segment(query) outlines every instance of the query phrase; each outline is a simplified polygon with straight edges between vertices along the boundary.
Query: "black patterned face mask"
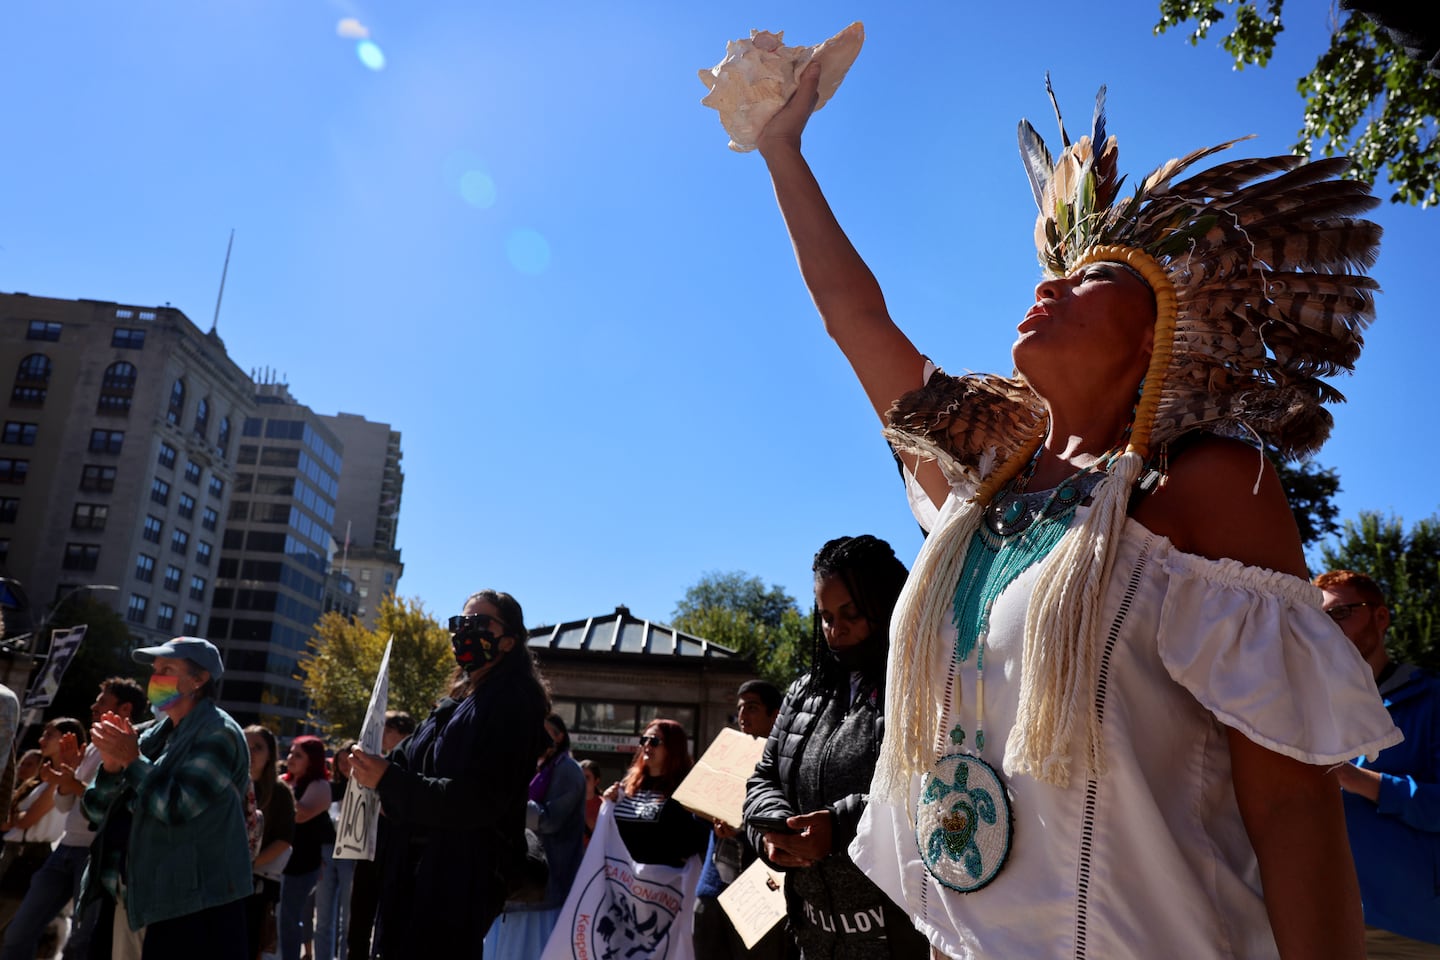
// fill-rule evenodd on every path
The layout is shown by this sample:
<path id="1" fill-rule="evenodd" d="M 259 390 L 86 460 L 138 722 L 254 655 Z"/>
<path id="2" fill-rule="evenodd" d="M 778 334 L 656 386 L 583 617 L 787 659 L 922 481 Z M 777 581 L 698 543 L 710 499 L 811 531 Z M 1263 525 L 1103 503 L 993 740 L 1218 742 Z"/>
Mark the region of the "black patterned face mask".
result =
<path id="1" fill-rule="evenodd" d="M 475 669 L 495 659 L 499 654 L 498 641 L 507 634 L 504 622 L 486 614 L 452 616 L 449 620 L 452 647 L 457 664 L 467 672 Z"/>

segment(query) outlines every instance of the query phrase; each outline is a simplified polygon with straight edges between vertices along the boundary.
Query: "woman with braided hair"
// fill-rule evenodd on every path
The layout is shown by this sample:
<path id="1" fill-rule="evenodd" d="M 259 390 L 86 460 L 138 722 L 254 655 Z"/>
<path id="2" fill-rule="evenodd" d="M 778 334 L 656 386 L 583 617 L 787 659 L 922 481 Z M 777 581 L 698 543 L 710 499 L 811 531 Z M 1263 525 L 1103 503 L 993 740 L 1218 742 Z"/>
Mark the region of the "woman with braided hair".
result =
<path id="1" fill-rule="evenodd" d="M 1339 179 L 1347 160 L 1234 159 L 1197 174 L 1186 169 L 1234 142 L 1166 162 L 1121 198 L 1115 138 L 1106 136 L 1102 88 L 1091 131 L 1054 156 L 1027 122 L 1020 125 L 1021 155 L 1040 211 L 1035 234 L 1043 274 L 1012 350 L 1017 375 L 948 377 L 927 360 L 890 318 L 878 284 L 839 226 L 799 148 L 816 101 L 820 67 L 813 63 L 758 140 L 807 285 L 830 334 L 845 354 L 905 463 L 912 508 L 928 535 L 895 611 L 886 690 L 886 733 L 852 855 L 944 957 L 1309 958 L 1363 956 L 1362 919 L 1333 766 L 1397 741 L 1364 666 L 1320 608 L 1280 482 L 1259 447 L 1292 457 L 1315 452 L 1328 434 L 1335 391 L 1322 378 L 1353 368 L 1377 285 L 1362 273 L 1375 259 L 1380 228 L 1354 216 L 1375 204 L 1363 182 Z"/>
<path id="2" fill-rule="evenodd" d="M 885 667 L 891 614 L 908 574 L 888 543 L 870 535 L 832 539 L 814 556 L 815 585 L 814 643 L 809 672 L 790 686 L 748 788 L 743 812 L 756 849 L 770 865 L 787 871 L 785 890 L 789 926 L 804 960 L 881 960 L 926 957 L 926 945 L 902 913 L 851 861 L 846 848 L 855 835 L 879 752 L 883 721 Z"/>

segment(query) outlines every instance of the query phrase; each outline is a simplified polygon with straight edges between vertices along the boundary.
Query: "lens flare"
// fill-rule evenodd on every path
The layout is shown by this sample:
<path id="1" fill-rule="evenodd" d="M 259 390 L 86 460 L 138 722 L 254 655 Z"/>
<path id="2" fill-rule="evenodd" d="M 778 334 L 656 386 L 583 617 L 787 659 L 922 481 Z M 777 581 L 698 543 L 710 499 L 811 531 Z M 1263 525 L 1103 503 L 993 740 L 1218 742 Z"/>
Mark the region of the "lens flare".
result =
<path id="1" fill-rule="evenodd" d="M 386 63 L 385 57 L 379 46 L 372 41 L 366 39 L 357 43 L 356 51 L 361 63 L 373 71 L 380 71 L 385 67 Z"/>
<path id="2" fill-rule="evenodd" d="M 506 255 L 513 267 L 519 272 L 530 275 L 540 275 L 548 266 L 551 254 L 549 244 L 538 231 L 528 228 L 521 228 L 511 232 L 505 242 Z"/>
<path id="3" fill-rule="evenodd" d="M 369 38 L 369 31 L 360 21 L 354 18 L 343 18 L 337 24 L 337 35 L 343 38 L 360 40 Z"/>
<path id="4" fill-rule="evenodd" d="M 492 178 L 483 171 L 471 169 L 462 173 L 459 179 L 460 192 L 464 200 L 472 206 L 481 209 L 487 209 L 494 205 L 496 198 L 496 187 Z"/>

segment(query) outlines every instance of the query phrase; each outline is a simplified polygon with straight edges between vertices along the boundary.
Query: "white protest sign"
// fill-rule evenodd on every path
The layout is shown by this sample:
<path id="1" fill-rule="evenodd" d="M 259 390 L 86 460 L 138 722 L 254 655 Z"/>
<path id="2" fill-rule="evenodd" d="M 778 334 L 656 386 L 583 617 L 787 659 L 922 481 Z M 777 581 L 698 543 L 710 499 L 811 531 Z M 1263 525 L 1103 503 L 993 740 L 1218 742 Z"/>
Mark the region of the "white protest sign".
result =
<path id="1" fill-rule="evenodd" d="M 336 829 L 336 838 L 333 856 L 338 859 L 374 860 L 380 805 L 376 792 L 352 779 L 346 789 Z M 382 751 L 384 721 L 388 702 L 388 668 L 393 640 L 393 634 L 386 646 L 362 727 L 360 745 L 366 754 L 379 755 Z"/>

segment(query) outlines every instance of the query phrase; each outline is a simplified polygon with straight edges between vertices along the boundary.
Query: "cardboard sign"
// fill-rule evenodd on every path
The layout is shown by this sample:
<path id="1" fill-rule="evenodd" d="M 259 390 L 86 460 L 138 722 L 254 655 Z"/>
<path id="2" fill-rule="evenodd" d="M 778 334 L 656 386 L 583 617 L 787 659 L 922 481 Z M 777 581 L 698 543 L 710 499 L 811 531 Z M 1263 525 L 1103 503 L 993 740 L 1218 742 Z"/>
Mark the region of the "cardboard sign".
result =
<path id="1" fill-rule="evenodd" d="M 49 706 L 58 690 L 64 673 L 71 662 L 87 631 L 87 625 L 81 624 L 65 630 L 53 630 L 49 653 L 45 662 L 24 701 L 24 708 L 43 708 Z"/>
<path id="2" fill-rule="evenodd" d="M 336 828 L 336 837 L 333 856 L 339 859 L 373 860 L 375 856 L 380 803 L 376 792 L 352 779 L 346 790 Z M 388 668 L 393 640 L 393 635 L 387 643 L 366 713 L 359 742 L 365 754 L 381 755 L 384 723 L 388 702 Z"/>
<path id="3" fill-rule="evenodd" d="M 738 829 L 742 824 L 746 785 L 763 753 L 765 740 L 729 728 L 722 730 L 673 794 L 673 799 L 696 814 L 721 821 Z"/>
<path id="4" fill-rule="evenodd" d="M 786 905 L 784 893 L 784 874 L 776 871 L 757 859 L 731 884 L 719 894 L 718 901 L 742 939 L 746 950 L 752 949 L 758 941 L 786 917 Z"/>

